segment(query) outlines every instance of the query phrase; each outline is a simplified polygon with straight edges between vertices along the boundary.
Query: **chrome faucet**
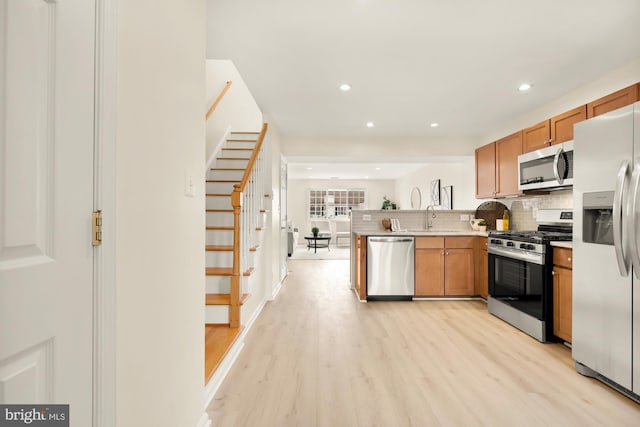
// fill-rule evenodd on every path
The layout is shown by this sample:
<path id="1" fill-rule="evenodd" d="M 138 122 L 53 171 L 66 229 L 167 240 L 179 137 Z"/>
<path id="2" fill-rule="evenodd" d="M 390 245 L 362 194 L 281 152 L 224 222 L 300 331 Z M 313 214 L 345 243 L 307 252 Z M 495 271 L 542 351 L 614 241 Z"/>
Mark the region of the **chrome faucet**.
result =
<path id="1" fill-rule="evenodd" d="M 434 209 L 434 205 L 428 205 L 426 209 L 426 227 L 425 227 L 427 230 L 433 226 L 433 224 L 429 217 L 429 210 L 431 207 L 432 214 L 432 218 L 436 218 L 436 214 Z"/>

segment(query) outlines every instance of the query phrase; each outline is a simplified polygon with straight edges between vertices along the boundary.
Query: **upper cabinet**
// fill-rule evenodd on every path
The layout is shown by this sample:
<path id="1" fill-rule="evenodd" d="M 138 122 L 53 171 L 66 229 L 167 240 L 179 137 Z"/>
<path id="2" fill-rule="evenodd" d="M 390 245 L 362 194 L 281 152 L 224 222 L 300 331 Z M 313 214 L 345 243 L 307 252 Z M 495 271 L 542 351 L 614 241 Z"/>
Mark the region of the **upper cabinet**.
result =
<path id="1" fill-rule="evenodd" d="M 496 197 L 519 195 L 523 193 L 518 190 L 518 156 L 523 153 L 523 132 L 520 131 L 496 141 Z"/>
<path id="2" fill-rule="evenodd" d="M 495 143 L 490 143 L 475 150 L 476 176 L 476 197 L 481 198 L 491 198 L 495 197 L 496 191 L 496 168 L 495 147 Z"/>
<path id="3" fill-rule="evenodd" d="M 556 116 L 523 130 L 523 152 L 529 152 L 551 145 L 573 140 L 573 124 L 587 119 L 587 106 L 584 105 Z"/>
<path id="4" fill-rule="evenodd" d="M 522 194 L 518 190 L 518 166 L 517 159 L 518 155 L 522 154 L 522 131 L 520 131 L 494 142 L 478 148 L 475 152 L 476 170 L 476 198 L 490 198 L 510 196 Z"/>
<path id="5" fill-rule="evenodd" d="M 640 82 L 594 101 L 587 104 L 587 118 L 591 118 L 614 110 L 633 103 L 640 100 Z"/>

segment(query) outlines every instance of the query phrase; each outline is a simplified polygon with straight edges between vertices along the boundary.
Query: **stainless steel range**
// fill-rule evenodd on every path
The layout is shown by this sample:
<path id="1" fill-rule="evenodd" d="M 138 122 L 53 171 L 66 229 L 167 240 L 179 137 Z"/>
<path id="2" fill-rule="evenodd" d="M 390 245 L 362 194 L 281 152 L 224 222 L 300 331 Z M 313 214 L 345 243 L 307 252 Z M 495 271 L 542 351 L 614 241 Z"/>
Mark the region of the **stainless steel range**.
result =
<path id="1" fill-rule="evenodd" d="M 536 217 L 538 224 L 538 231 L 493 231 L 489 233 L 488 245 L 489 263 L 489 289 L 488 308 L 490 313 L 502 319 L 542 342 L 551 340 L 553 333 L 553 287 L 552 272 L 553 266 L 552 241 L 572 241 L 573 214 L 571 210 L 557 210 L 538 210 Z"/>

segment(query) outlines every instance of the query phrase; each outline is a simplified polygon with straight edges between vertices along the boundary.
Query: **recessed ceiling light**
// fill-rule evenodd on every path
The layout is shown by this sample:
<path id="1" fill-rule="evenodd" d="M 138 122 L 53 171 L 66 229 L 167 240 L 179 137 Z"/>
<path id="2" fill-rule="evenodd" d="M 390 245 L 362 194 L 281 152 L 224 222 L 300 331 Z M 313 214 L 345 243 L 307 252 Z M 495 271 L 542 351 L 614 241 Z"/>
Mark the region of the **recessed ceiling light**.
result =
<path id="1" fill-rule="evenodd" d="M 368 176 L 363 177 L 366 179 L 367 179 L 370 177 Z"/>
<path id="2" fill-rule="evenodd" d="M 351 89 L 351 85 L 347 84 L 348 83 L 344 83 L 339 86 L 339 87 L 341 91 L 349 91 Z"/>
<path id="3" fill-rule="evenodd" d="M 434 128 L 439 126 L 439 123 L 435 122 L 434 122 L 430 124 L 430 127 Z"/>
<path id="4" fill-rule="evenodd" d="M 308 167 L 305 169 L 309 170 L 312 170 L 312 167 Z"/>
<path id="5" fill-rule="evenodd" d="M 370 121 L 366 123 L 366 125 L 368 128 L 372 128 L 376 125 L 372 122 Z"/>
<path id="6" fill-rule="evenodd" d="M 532 85 L 528 83 L 522 83 L 518 88 L 518 90 L 522 92 L 527 91 L 532 87 Z"/>
<path id="7" fill-rule="evenodd" d="M 380 167 L 376 167 L 376 168 L 374 169 L 378 171 L 382 169 Z"/>

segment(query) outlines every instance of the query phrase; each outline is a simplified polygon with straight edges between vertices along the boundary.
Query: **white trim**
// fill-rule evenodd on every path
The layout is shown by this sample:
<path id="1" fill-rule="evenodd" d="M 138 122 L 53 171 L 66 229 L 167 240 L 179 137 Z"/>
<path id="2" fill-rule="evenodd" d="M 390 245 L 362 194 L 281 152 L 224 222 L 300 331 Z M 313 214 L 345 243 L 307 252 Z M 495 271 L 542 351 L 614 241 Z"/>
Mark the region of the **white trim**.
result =
<path id="1" fill-rule="evenodd" d="M 225 131 L 225 132 L 221 138 L 218 142 L 208 160 L 207 160 L 205 172 L 210 169 L 215 161 L 216 157 L 222 148 L 227 139 L 230 137 L 231 131 L 231 126 L 228 126 Z"/>
<path id="2" fill-rule="evenodd" d="M 116 249 L 115 243 L 116 181 L 117 83 L 117 0 L 96 0 L 95 59 L 95 115 L 94 196 L 94 209 L 103 210 L 103 244 L 94 250 L 94 299 L 93 412 L 93 427 L 116 426 L 116 297 L 115 293 Z"/>
<path id="3" fill-rule="evenodd" d="M 204 397 L 205 405 L 205 410 L 209 407 L 216 393 L 226 377 L 231 368 L 234 364 L 241 351 L 244 346 L 244 340 L 248 332 L 252 327 L 258 317 L 261 313 L 267 301 L 263 300 L 256 309 L 235 342 L 229 350 L 224 358 L 205 387 Z"/>
<path id="4" fill-rule="evenodd" d="M 283 285 L 285 280 L 287 279 L 288 275 L 286 275 L 276 286 L 272 291 L 271 297 L 270 297 L 269 301 L 274 301 L 277 296 L 282 288 Z"/>
<path id="5" fill-rule="evenodd" d="M 207 413 L 203 413 L 196 427 L 210 427 L 212 423 Z"/>

